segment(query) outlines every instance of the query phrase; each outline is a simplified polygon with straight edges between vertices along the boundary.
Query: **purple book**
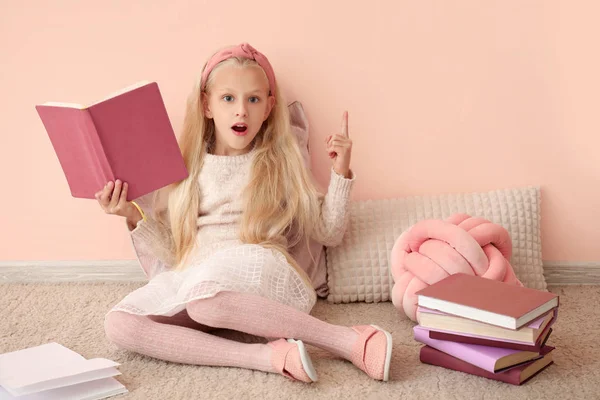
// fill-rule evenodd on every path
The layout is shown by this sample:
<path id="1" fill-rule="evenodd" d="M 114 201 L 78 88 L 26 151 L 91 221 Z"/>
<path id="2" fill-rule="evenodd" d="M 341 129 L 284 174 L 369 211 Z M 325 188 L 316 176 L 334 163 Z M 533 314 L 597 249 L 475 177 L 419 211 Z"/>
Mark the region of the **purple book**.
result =
<path id="1" fill-rule="evenodd" d="M 470 344 L 433 339 L 429 338 L 429 330 L 418 325 L 413 328 L 415 340 L 438 350 L 452 356 L 492 373 L 504 371 L 530 361 L 535 360 L 542 357 L 539 352 L 526 351 Z"/>

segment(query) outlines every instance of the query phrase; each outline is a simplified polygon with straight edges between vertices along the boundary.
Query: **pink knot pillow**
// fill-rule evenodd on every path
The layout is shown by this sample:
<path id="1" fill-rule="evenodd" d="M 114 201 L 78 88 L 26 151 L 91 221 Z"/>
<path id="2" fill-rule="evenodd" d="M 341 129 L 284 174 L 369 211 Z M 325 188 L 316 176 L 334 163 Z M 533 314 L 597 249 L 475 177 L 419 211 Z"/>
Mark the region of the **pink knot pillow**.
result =
<path id="1" fill-rule="evenodd" d="M 474 218 L 464 214 L 455 214 L 444 220 L 422 220 L 403 232 L 394 244 L 391 254 L 391 272 L 394 282 L 392 289 L 392 301 L 396 308 L 402 311 L 412 320 L 416 320 L 417 297 L 416 292 L 450 275 L 460 272 L 497 280 L 516 285 L 523 286 L 517 278 L 509 261 L 512 254 L 512 242 L 506 229 L 483 218 Z"/>

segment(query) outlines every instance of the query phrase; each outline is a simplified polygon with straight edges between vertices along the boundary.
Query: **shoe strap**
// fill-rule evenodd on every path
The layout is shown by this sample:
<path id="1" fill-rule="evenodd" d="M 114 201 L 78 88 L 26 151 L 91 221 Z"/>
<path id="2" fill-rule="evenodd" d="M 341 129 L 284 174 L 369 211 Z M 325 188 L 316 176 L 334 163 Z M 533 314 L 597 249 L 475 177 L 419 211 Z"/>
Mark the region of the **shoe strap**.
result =
<path id="1" fill-rule="evenodd" d="M 271 358 L 271 362 L 276 371 L 281 374 L 291 379 L 296 380 L 292 375 L 285 370 L 285 363 L 287 355 L 296 345 L 288 342 L 283 339 L 280 339 L 276 341 L 269 344 L 273 349 Z"/>
<path id="2" fill-rule="evenodd" d="M 364 360 L 365 355 L 366 351 L 366 347 L 367 343 L 372 336 L 379 332 L 377 329 L 372 326 L 368 326 L 361 332 L 359 332 L 355 329 L 359 334 L 359 337 L 356 341 L 353 347 L 353 353 L 352 362 L 358 367 L 362 370 L 366 372 L 366 366 Z"/>

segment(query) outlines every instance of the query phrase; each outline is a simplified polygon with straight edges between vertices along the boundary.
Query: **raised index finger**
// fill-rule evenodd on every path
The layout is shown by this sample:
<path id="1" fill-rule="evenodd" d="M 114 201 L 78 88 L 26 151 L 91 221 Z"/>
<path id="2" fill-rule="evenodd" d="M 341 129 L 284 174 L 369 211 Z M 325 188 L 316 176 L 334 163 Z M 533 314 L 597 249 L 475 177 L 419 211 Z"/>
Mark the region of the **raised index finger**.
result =
<path id="1" fill-rule="evenodd" d="M 346 110 L 343 114 L 342 121 L 341 130 L 341 134 L 346 137 L 349 137 L 348 126 L 348 113 Z"/>

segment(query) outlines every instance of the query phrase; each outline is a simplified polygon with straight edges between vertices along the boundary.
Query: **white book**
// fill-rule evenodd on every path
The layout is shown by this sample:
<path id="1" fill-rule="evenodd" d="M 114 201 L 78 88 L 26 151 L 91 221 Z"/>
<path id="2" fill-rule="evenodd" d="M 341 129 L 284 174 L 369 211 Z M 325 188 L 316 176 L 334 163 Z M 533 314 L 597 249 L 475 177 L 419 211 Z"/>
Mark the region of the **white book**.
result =
<path id="1" fill-rule="evenodd" d="M 23 400 L 51 400 L 55 399 L 90 400 L 102 399 L 108 397 L 127 392 L 126 388 L 113 377 L 121 374 L 115 367 L 121 364 L 102 358 L 96 358 L 87 360 L 79 354 L 57 343 L 50 343 L 0 355 L 0 400 L 16 399 Z"/>

